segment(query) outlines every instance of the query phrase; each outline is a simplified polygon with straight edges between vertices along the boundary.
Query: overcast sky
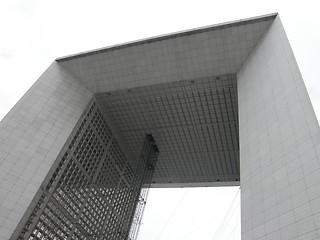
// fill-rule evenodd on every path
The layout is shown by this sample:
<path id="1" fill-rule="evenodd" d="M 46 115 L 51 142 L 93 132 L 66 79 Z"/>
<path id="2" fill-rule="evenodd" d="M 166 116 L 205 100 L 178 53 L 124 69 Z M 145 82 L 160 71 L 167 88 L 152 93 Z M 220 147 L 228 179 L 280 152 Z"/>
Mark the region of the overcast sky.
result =
<path id="1" fill-rule="evenodd" d="M 138 1 L 56 0 L 52 1 L 40 0 L 0 0 L 0 120 L 5 115 L 45 70 L 55 58 L 79 52 L 139 39 L 218 23 L 256 16 L 275 12 L 279 13 L 303 76 L 318 118 L 320 114 L 320 88 L 319 83 L 320 69 L 319 65 L 320 47 L 320 18 L 318 1 L 283 1 L 279 0 L 257 1 L 216 1 L 212 0 L 208 1 L 172 1 Z M 141 230 L 141 240 L 202 239 L 213 239 L 216 227 L 220 224 L 217 216 L 222 216 L 220 210 L 228 208 L 237 192 L 236 188 L 200 189 L 173 189 L 152 190 L 146 212 L 146 219 Z M 167 216 L 158 216 L 163 211 L 167 209 Z M 240 239 L 239 233 L 236 238 L 228 239 Z M 191 215 L 195 212 L 201 215 Z M 151 226 L 149 222 L 156 223 Z M 178 227 L 173 227 L 176 222 Z M 199 195 L 199 199 L 194 198 Z"/>

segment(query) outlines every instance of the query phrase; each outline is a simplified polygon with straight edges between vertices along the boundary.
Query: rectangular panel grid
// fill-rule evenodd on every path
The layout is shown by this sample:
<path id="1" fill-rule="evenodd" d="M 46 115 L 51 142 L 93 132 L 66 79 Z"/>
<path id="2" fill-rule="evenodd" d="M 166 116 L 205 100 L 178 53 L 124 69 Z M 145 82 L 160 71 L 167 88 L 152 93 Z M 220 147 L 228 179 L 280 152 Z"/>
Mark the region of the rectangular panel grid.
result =
<path id="1" fill-rule="evenodd" d="M 58 62 L 85 85 L 89 89 L 94 93 L 99 93 L 129 88 L 138 87 L 162 83 L 178 81 L 182 79 L 191 79 L 214 75 L 223 75 L 237 72 L 256 44 L 275 18 L 275 14 L 252 19 L 239 21 L 226 24 L 222 24 L 189 31 L 172 34 L 162 37 L 157 37 L 142 41 L 138 41 L 134 43 L 122 44 L 116 46 L 76 55 L 69 57 L 57 59 Z"/>
<path id="2" fill-rule="evenodd" d="M 59 159 L 50 176 L 48 175 L 39 192 L 37 201 L 34 208 L 30 208 L 31 214 L 25 213 L 25 222 L 20 223 L 20 234 L 18 239 L 77 239 L 81 240 L 102 239 L 126 239 L 128 235 L 144 178 L 145 171 L 140 172 L 147 167 L 146 162 L 139 164 L 138 172 L 133 171 L 108 127 L 94 99 L 75 128 L 75 133 L 71 135 Z"/>
<path id="3" fill-rule="evenodd" d="M 96 94 L 97 100 L 103 112 L 110 116 L 124 141 L 131 151 L 134 159 L 138 160 L 141 146 L 145 135 L 150 133 L 156 138 L 160 151 L 153 181 L 157 183 L 168 183 L 172 182 L 179 183 L 228 181 L 239 181 L 239 152 L 238 129 L 238 110 L 236 73 L 227 75 L 207 77 L 198 79 L 181 81 Z"/>

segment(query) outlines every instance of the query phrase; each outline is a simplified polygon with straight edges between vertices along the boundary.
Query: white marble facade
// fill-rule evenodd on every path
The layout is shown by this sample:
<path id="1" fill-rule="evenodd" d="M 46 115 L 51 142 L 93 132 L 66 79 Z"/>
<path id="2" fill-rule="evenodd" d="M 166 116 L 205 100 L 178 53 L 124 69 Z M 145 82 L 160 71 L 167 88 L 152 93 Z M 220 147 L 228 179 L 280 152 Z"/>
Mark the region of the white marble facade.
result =
<path id="1" fill-rule="evenodd" d="M 320 157 L 320 129 L 307 92 L 292 51 L 279 17 L 278 16 L 248 58 L 238 73 L 240 158 L 242 240 L 261 239 L 320 239 L 320 234 Z"/>
<path id="2" fill-rule="evenodd" d="M 108 92 L 182 81 L 187 81 L 231 74 L 236 74 L 238 91 L 240 182 L 233 180 L 217 183 L 204 182 L 198 185 L 241 185 L 241 210 L 242 240 L 291 239 L 320 239 L 320 130 L 307 92 L 289 43 L 278 14 L 270 15 L 213 26 L 95 51 L 59 59 L 52 64 L 0 123 L 0 240 L 10 239 L 22 217 L 29 211 L 28 207 L 84 110 L 94 95 Z M 174 176 L 168 171 L 168 182 L 162 186 L 194 186 L 203 179 L 192 175 L 192 169 L 200 168 L 194 158 L 194 165 L 186 165 L 182 168 L 192 181 L 181 183 L 174 182 Z M 169 160 L 161 165 L 165 169 L 170 169 Z M 121 129 L 115 129 L 116 135 L 121 139 Z M 161 135 L 159 159 L 170 159 L 161 155 Z M 226 166 L 225 171 L 235 178 L 231 171 Z M 199 125 L 209 125 L 199 120 Z M 196 152 L 203 149 L 200 145 Z M 108 121 L 112 123 L 112 116 Z"/>

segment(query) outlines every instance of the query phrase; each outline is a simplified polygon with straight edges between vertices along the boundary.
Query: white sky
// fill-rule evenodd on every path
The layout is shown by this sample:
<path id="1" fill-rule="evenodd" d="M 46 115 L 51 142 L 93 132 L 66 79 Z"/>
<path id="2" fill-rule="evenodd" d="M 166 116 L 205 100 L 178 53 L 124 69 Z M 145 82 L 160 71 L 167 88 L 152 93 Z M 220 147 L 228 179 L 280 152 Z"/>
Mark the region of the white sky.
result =
<path id="1" fill-rule="evenodd" d="M 303 76 L 318 118 L 320 118 L 320 68 L 319 64 L 320 48 L 320 18 L 318 0 L 292 1 L 277 0 L 253 1 L 244 0 L 232 1 L 228 0 L 220 1 L 190 1 L 186 0 L 182 1 L 167 0 L 157 1 L 145 1 L 59 0 L 0 0 L 0 120 L 5 115 L 39 77 L 55 58 L 79 52 L 143 38 L 224 22 L 276 12 L 279 13 Z M 215 227 L 219 225 L 218 221 L 214 220 L 189 237 L 183 235 L 210 220 L 205 213 L 214 217 L 220 215 L 220 210 L 228 208 L 237 190 L 233 188 L 202 189 L 189 190 L 165 228 L 163 227 L 184 194 L 185 189 L 156 189 L 151 191 L 148 206 L 159 211 L 154 210 L 142 226 L 140 239 L 156 240 L 185 239 L 213 239 Z M 187 216 L 187 212 L 204 212 L 198 216 L 196 215 Z M 164 212 L 168 210 L 169 216 L 158 216 L 159 212 Z M 155 226 L 147 226 L 148 222 L 154 222 Z M 180 227 L 171 227 L 176 221 Z M 190 219 L 191 223 L 186 223 L 185 219 Z M 220 196 L 222 200 L 215 200 Z M 149 213 L 147 208 L 146 217 Z M 198 200 L 193 198 L 199 196 Z"/>
<path id="2" fill-rule="evenodd" d="M 209 240 L 213 239 L 226 240 L 240 240 L 240 194 L 239 187 L 216 187 L 214 188 L 189 188 L 167 189 L 150 189 L 146 207 L 142 221 L 140 232 L 138 236 L 138 240 Z"/>

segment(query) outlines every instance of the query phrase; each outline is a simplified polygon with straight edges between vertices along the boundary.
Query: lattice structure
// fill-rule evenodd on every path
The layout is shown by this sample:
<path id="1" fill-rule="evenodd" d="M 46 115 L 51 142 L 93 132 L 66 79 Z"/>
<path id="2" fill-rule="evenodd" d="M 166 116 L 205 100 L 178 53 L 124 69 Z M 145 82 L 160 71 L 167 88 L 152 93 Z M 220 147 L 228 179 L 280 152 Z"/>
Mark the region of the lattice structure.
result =
<path id="1" fill-rule="evenodd" d="M 179 183 L 198 182 L 214 182 L 239 181 L 240 177 L 239 150 L 239 141 L 237 79 L 236 74 L 225 74 L 227 75 L 210 76 L 203 78 L 197 78 L 134 88 L 129 90 L 125 89 L 106 93 L 96 93 L 97 100 L 101 106 L 101 110 L 113 118 L 113 122 L 124 140 L 125 145 L 129 148 L 135 159 L 138 159 L 144 139 L 144 133 L 149 132 L 157 139 L 157 145 L 161 149 L 153 179 L 156 184 L 175 182 Z"/>
<path id="2" fill-rule="evenodd" d="M 135 207 L 139 199 L 141 181 L 132 169 L 136 169 L 146 133 L 152 134 L 161 150 L 152 184 L 162 187 L 209 186 L 241 185 L 241 213 L 242 239 L 320 239 L 320 129 L 293 53 L 279 17 L 276 13 L 161 36 L 81 53 L 56 59 L 0 123 L 0 239 L 117 239 L 127 238 Z M 113 132 L 109 131 L 100 110 Z M 93 97 L 97 103 L 90 102 Z M 112 138 L 115 133 L 117 142 Z"/>
<path id="3" fill-rule="evenodd" d="M 76 130 L 71 136 L 63 153 L 50 177 L 47 177 L 39 192 L 36 204 L 22 226 L 18 239 L 73 239 L 77 240 L 102 239 L 127 239 L 132 220 L 140 197 L 139 193 L 143 184 L 146 180 L 151 181 L 150 176 L 154 169 L 154 162 L 157 156 L 157 149 L 151 136 L 147 136 L 141 155 L 141 162 L 135 173 L 131 168 L 111 132 L 101 113 L 97 104 L 93 101 L 80 121 Z"/>
<path id="4" fill-rule="evenodd" d="M 137 239 L 138 234 L 141 223 L 142 218 L 146 203 L 149 189 L 151 184 L 152 177 L 154 172 L 157 158 L 159 152 L 157 147 L 154 142 L 152 135 L 147 135 L 144 142 L 144 146 L 141 154 L 138 168 L 140 172 L 137 176 L 140 176 L 140 187 L 141 191 L 138 197 L 135 213 L 131 221 L 132 223 L 131 228 L 129 234 L 128 240 L 133 240 Z"/>

